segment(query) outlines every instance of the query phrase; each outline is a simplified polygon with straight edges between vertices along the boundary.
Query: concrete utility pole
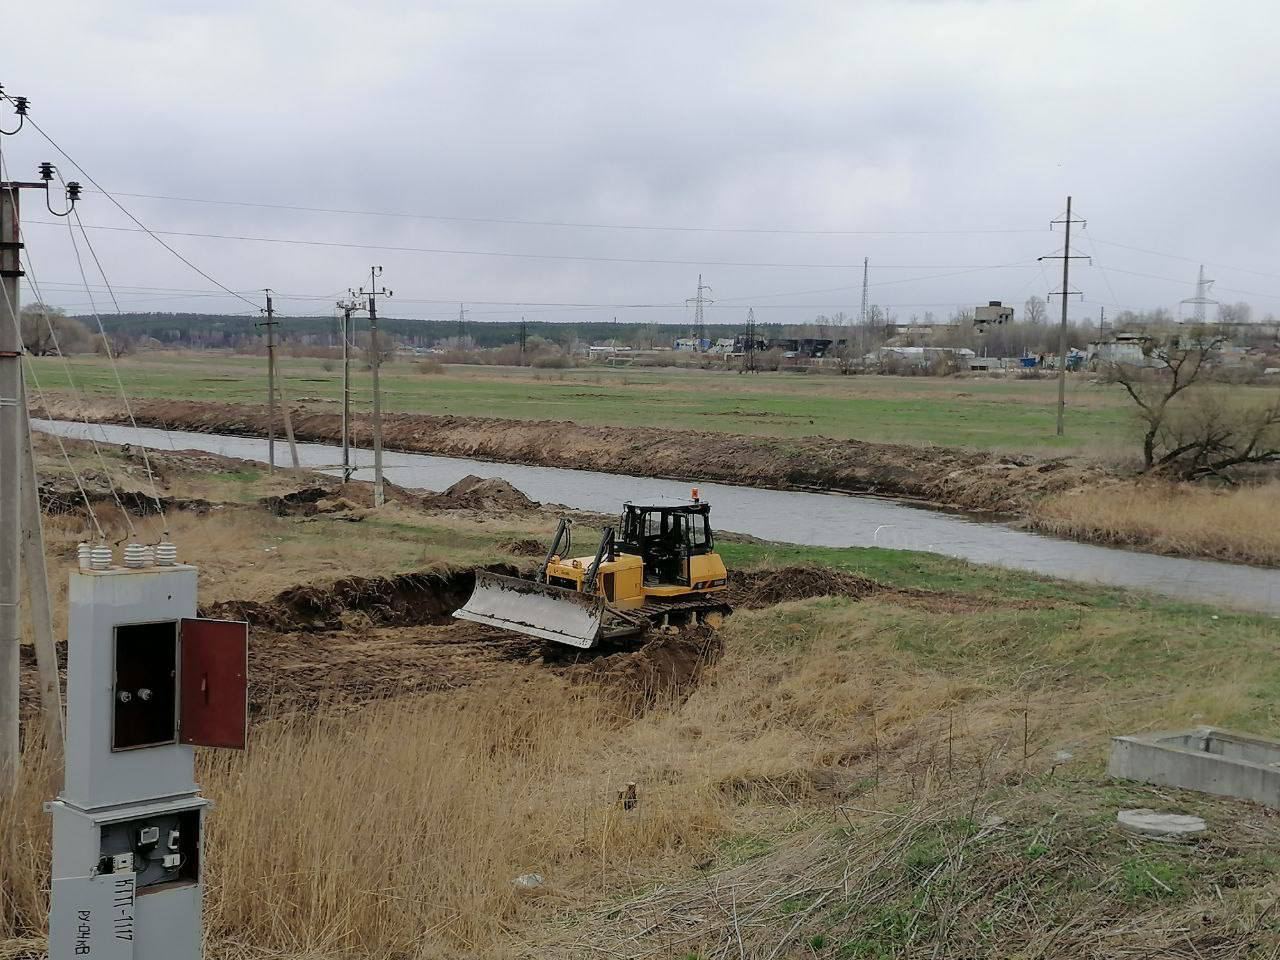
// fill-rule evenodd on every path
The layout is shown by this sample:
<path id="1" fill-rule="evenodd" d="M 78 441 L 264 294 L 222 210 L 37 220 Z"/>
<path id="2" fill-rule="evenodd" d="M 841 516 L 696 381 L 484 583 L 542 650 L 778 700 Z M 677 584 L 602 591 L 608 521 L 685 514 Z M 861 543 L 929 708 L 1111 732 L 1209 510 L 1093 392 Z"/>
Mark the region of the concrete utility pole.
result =
<path id="1" fill-rule="evenodd" d="M 276 461 L 274 452 L 275 448 L 276 397 L 275 384 L 275 350 L 274 329 L 278 322 L 274 319 L 272 293 L 268 289 L 264 291 L 266 295 L 265 319 L 256 325 L 266 328 L 268 364 L 268 434 L 269 473 L 273 474 Z"/>
<path id="2" fill-rule="evenodd" d="M 1064 254 L 1060 257 L 1045 256 L 1038 260 L 1059 259 L 1063 260 L 1063 276 L 1061 292 L 1062 304 L 1058 356 L 1058 399 L 1056 423 L 1056 436 L 1064 436 L 1064 430 L 1067 354 L 1068 300 L 1071 294 L 1069 286 L 1069 264 L 1072 259 L 1091 259 L 1086 256 L 1071 256 L 1071 227 L 1073 223 L 1086 224 L 1085 220 L 1072 220 L 1072 198 L 1068 195 L 1065 218 L 1051 221 L 1051 227 L 1056 224 L 1065 224 Z M 1051 298 L 1057 294 L 1051 292 L 1047 295 Z"/>
<path id="3" fill-rule="evenodd" d="M 380 359 L 377 326 L 376 299 L 378 295 L 389 297 L 393 294 L 384 287 L 379 290 L 376 286 L 376 280 L 382 273 L 382 266 L 373 266 L 371 270 L 371 288 L 366 292 L 362 286 L 358 295 L 366 298 L 370 329 L 371 368 L 373 385 L 373 413 L 374 479 L 374 507 L 382 507 L 385 502 L 383 474 L 381 405 L 379 375 Z"/>
<path id="4" fill-rule="evenodd" d="M 36 654 L 46 746 L 52 759 L 59 761 L 62 757 L 65 729 L 58 663 L 53 628 L 52 609 L 45 556 L 45 548 L 34 454 L 29 417 L 22 417 L 22 526 L 21 563 L 26 577 L 29 615 Z M 28 408 L 24 391 L 22 407 L 24 414 Z"/>
<path id="5" fill-rule="evenodd" d="M 520 365 L 525 366 L 527 343 L 527 325 L 525 317 L 522 315 L 519 331 L 519 345 Z"/>
<path id="6" fill-rule="evenodd" d="M 22 345 L 20 335 L 18 280 L 21 276 L 18 189 L 32 184 L 0 183 L 0 281 L 3 285 L 0 324 L 0 792 L 10 793 L 16 782 L 20 753 L 19 728 L 20 560 L 21 538 L 20 501 L 22 451 L 22 420 L 27 416 L 22 401 Z"/>
<path id="7" fill-rule="evenodd" d="M 39 529 L 38 500 L 35 504 L 36 518 L 23 521 L 23 492 L 30 497 L 37 489 L 29 435 L 29 423 L 22 369 L 23 345 L 21 336 L 19 279 L 24 275 L 21 265 L 20 190 L 43 190 L 50 214 L 67 216 L 80 196 L 80 185 L 74 181 L 66 183 L 67 210 L 59 212 L 48 203 L 48 185 L 55 173 L 52 163 L 41 163 L 41 182 L 0 182 L 0 792 L 11 792 L 16 782 L 20 759 L 20 603 L 24 553 L 32 599 L 32 622 L 46 714 L 46 727 L 52 750 L 61 751 L 61 709 L 56 694 L 57 670 L 48 604 L 48 587 Z M 15 131 L 0 130 L 0 136 L 18 132 L 28 107 L 25 98 L 12 98 L 20 121 Z M 55 678 L 53 690 L 46 689 L 50 673 Z"/>

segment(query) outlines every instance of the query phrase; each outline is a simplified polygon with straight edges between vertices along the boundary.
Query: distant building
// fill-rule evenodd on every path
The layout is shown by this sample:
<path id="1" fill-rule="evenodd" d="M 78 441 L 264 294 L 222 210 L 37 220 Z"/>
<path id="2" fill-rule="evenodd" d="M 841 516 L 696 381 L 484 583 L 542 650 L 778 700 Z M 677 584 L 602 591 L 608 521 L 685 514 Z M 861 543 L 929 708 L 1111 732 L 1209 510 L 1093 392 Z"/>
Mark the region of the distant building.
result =
<path id="1" fill-rule="evenodd" d="M 1001 301 L 989 301 L 987 305 L 975 308 L 974 315 L 974 323 L 978 325 L 985 324 L 1002 324 L 1008 321 L 1012 321 L 1014 316 L 1014 309 L 1010 306 L 1004 306 Z"/>

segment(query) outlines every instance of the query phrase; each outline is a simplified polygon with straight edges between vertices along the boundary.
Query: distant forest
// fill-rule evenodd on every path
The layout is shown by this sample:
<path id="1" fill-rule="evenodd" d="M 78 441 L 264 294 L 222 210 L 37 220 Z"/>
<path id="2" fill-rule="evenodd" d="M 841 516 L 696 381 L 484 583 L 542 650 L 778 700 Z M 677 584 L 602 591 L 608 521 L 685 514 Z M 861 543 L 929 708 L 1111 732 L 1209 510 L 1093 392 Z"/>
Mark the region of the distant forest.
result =
<path id="1" fill-rule="evenodd" d="M 101 318 L 110 334 L 131 340 L 150 338 L 167 345 L 203 348 L 235 348 L 255 343 L 262 333 L 254 326 L 259 318 L 189 313 L 125 313 Z M 552 322 L 531 320 L 526 323 L 526 334 L 568 348 L 576 342 L 589 344 L 614 340 L 641 347 L 670 346 L 674 339 L 691 335 L 691 328 L 682 324 L 648 324 L 601 321 Z M 413 346 L 456 345 L 460 334 L 458 320 L 426 320 L 379 317 L 379 331 L 393 336 L 402 343 Z M 282 318 L 276 332 L 281 341 L 319 345 L 339 344 L 339 321 L 332 316 Z M 467 321 L 462 332 L 468 346 L 479 348 L 498 347 L 519 342 L 520 321 L 486 322 Z M 744 331 L 744 325 L 707 323 L 705 327 L 707 338 L 730 338 Z M 782 325 L 757 323 L 757 329 L 762 337 L 781 335 Z M 352 318 L 356 333 L 367 330 L 367 317 L 359 313 Z"/>

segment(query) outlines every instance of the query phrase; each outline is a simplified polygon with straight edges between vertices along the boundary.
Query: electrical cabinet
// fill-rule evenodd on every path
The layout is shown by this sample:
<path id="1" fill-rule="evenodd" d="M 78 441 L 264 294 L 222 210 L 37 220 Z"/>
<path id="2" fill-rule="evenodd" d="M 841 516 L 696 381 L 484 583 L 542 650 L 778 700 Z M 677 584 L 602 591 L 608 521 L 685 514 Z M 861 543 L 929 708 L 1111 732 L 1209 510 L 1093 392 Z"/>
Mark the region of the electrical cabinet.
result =
<path id="1" fill-rule="evenodd" d="M 245 748 L 247 723 L 247 623 L 197 618 L 195 567 L 177 565 L 147 568 L 113 568 L 72 573 L 69 590 L 66 766 L 63 790 L 47 807 L 53 818 L 53 877 L 50 916 L 50 957 L 59 960 L 87 955 L 112 960 L 200 960 L 202 949 L 203 845 L 204 819 L 208 806 L 194 780 L 194 746 Z"/>
<path id="2" fill-rule="evenodd" d="M 119 625 L 114 628 L 114 650 L 112 704 L 112 750 L 123 751 L 175 743 L 244 749 L 246 736 L 247 700 L 247 623 L 182 617 L 181 620 Z"/>

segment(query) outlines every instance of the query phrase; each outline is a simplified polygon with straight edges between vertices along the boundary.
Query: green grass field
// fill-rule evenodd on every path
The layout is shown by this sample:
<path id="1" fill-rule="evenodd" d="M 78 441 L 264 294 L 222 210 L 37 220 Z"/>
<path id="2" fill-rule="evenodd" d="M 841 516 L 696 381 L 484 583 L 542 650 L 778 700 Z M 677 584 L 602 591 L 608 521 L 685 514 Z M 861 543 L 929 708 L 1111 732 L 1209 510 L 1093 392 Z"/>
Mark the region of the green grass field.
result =
<path id="1" fill-rule="evenodd" d="M 587 368 L 555 370 L 450 366 L 445 374 L 421 374 L 413 360 L 401 358 L 385 365 L 382 374 L 385 409 L 415 413 L 553 420 L 624 426 L 657 426 L 782 437 L 819 436 L 1004 450 L 1111 451 L 1126 448 L 1133 428 L 1129 406 L 1120 392 L 1082 375 L 1068 381 L 1068 436 L 1060 439 L 1054 435 L 1056 381 L 1038 380 L 766 374 L 750 377 L 722 371 Z M 214 353 L 151 353 L 122 359 L 119 370 L 130 396 L 255 403 L 264 401 L 265 359 Z M 42 388 L 112 397 L 117 389 L 109 367 L 100 357 L 75 357 L 68 367 L 51 357 L 34 360 Z M 338 401 L 341 389 L 340 367 L 333 361 L 283 356 L 280 363 L 287 397 L 292 401 Z M 362 369 L 352 376 L 357 408 L 366 409 L 370 395 L 370 374 Z"/>

